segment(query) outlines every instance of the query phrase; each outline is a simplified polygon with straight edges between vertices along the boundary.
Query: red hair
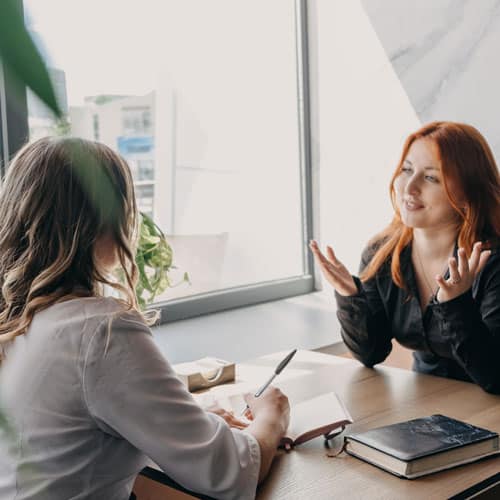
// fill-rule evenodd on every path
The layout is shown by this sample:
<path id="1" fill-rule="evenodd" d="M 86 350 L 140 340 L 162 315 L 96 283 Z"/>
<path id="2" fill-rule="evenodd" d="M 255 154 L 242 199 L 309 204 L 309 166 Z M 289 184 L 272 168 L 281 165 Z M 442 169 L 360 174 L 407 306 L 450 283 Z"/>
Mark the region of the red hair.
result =
<path id="1" fill-rule="evenodd" d="M 381 244 L 366 268 L 361 273 L 362 282 L 371 279 L 390 257 L 392 279 L 400 288 L 405 288 L 400 265 L 400 256 L 403 249 L 413 240 L 413 230 L 403 224 L 395 199 L 394 182 L 401 172 L 402 165 L 412 144 L 419 139 L 431 140 L 437 147 L 446 196 L 458 215 L 458 245 L 470 253 L 474 242 L 483 241 L 485 247 L 497 245 L 500 238 L 500 175 L 492 152 L 484 137 L 473 126 L 452 122 L 431 122 L 413 133 L 406 139 L 400 160 L 390 182 L 390 194 L 395 214 L 389 226 L 371 240 L 372 243 Z M 460 204 L 448 188 L 451 182 L 457 187 L 461 197 Z"/>

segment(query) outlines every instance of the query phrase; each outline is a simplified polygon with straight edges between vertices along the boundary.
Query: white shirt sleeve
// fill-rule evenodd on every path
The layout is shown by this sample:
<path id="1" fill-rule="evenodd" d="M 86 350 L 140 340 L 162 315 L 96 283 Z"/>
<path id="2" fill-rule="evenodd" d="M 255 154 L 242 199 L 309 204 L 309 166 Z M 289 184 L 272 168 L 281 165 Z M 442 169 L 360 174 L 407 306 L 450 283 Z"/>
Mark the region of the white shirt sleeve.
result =
<path id="1" fill-rule="evenodd" d="M 221 417 L 204 411 L 194 400 L 154 343 L 151 332 L 138 315 L 133 313 L 125 313 L 113 319 L 110 328 L 108 319 L 101 323 L 92 337 L 84 354 L 83 387 L 85 400 L 90 412 L 101 429 L 105 431 L 110 429 L 142 451 L 161 467 L 170 477 L 188 489 L 221 499 L 251 499 L 255 497 L 260 465 L 260 448 L 255 438 L 247 432 L 231 429 Z"/>

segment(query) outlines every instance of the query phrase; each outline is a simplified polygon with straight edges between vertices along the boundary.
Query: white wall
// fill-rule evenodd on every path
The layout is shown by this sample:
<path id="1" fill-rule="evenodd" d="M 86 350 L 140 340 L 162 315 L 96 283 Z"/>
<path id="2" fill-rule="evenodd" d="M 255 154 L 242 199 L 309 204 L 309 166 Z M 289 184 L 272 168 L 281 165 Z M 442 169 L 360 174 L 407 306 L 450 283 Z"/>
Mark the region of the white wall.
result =
<path id="1" fill-rule="evenodd" d="M 317 54 L 313 77 L 313 88 L 317 93 L 317 131 L 313 141 L 318 141 L 320 208 L 319 232 L 321 245 L 330 244 L 352 273 L 357 273 L 361 251 L 367 241 L 390 221 L 392 212 L 388 191 L 389 181 L 400 154 L 404 140 L 408 134 L 419 127 L 419 121 L 369 21 L 359 0 L 317 0 L 311 3 L 311 23 L 317 24 L 317 38 L 310 41 L 312 48 L 316 47 Z M 331 290 L 326 284 L 326 292 Z"/>

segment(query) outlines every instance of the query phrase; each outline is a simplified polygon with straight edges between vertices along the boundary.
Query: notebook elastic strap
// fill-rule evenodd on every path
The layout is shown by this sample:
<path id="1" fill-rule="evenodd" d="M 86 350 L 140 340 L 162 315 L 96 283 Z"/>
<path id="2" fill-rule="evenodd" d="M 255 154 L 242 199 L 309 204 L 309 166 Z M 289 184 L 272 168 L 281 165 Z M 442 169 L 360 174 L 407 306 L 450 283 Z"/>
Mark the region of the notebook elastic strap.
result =
<path id="1" fill-rule="evenodd" d="M 345 429 L 344 425 L 340 430 L 333 432 L 324 436 L 325 438 L 325 447 L 330 450 L 330 441 L 334 438 L 341 434 Z M 346 447 L 347 441 L 344 436 L 342 445 L 339 451 L 327 451 L 326 456 L 330 458 L 334 458 L 344 452 Z"/>

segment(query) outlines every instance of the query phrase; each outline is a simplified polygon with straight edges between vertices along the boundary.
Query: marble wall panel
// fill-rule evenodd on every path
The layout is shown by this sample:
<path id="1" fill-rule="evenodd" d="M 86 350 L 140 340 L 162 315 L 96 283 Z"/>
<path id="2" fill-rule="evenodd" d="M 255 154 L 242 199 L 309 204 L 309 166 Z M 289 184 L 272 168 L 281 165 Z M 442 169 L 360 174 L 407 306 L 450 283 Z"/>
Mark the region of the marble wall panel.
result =
<path id="1" fill-rule="evenodd" d="M 498 161 L 500 154 L 500 0 L 362 0 L 362 4 L 409 99 L 422 123 L 434 120 L 449 120 L 466 122 L 475 126 L 486 136 Z"/>

